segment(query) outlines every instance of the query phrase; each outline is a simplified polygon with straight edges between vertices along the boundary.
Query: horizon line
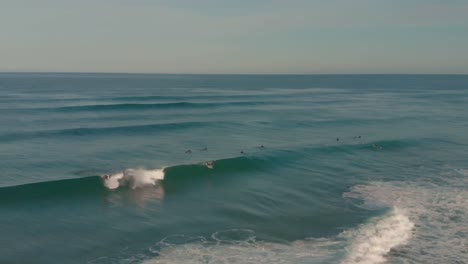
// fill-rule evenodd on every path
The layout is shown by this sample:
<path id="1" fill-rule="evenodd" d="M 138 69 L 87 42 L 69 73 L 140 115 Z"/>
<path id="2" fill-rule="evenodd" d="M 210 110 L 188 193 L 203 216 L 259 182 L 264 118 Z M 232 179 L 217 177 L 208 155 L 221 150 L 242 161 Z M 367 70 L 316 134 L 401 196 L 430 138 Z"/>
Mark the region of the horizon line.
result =
<path id="1" fill-rule="evenodd" d="M 109 75 L 174 75 L 237 75 L 263 75 L 267 76 L 282 75 L 310 76 L 311 75 L 427 75 L 468 75 L 468 73 L 170 73 L 156 72 L 152 73 L 148 72 L 99 72 L 59 71 L 0 71 L 0 74 L 72 74 Z"/>

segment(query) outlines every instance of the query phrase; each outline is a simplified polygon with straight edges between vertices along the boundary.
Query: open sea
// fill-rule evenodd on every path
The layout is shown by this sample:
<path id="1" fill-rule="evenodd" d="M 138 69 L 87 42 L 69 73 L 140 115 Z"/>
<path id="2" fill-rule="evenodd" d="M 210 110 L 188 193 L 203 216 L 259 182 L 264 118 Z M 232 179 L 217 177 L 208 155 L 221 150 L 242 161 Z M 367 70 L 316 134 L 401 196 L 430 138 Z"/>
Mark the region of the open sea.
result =
<path id="1" fill-rule="evenodd" d="M 125 74 L 0 73 L 0 263 L 86 263 L 93 264 L 116 263 L 198 263 L 214 264 L 243 263 L 295 264 L 310 263 L 368 264 L 375 263 L 468 263 L 468 75 L 171 75 Z"/>

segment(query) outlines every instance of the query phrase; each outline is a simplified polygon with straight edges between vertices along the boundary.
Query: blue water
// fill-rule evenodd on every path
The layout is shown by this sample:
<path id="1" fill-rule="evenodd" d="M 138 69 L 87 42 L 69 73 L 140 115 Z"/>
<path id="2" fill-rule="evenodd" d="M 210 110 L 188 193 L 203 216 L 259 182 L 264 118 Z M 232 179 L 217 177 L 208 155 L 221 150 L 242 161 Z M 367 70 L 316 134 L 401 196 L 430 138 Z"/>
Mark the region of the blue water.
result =
<path id="1" fill-rule="evenodd" d="M 0 81 L 0 263 L 385 263 L 464 263 L 468 258 L 468 75 L 173 75 L 1 73 Z"/>

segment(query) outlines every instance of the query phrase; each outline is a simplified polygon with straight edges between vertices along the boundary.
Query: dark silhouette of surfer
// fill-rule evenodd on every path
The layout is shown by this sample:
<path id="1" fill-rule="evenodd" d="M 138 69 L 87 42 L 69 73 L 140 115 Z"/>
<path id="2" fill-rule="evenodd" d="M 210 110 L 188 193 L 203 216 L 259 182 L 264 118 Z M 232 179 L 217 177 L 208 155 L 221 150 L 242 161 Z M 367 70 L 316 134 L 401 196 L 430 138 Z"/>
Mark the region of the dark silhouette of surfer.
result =
<path id="1" fill-rule="evenodd" d="M 192 152 L 190 149 L 184 152 L 187 154 L 191 154 Z"/>

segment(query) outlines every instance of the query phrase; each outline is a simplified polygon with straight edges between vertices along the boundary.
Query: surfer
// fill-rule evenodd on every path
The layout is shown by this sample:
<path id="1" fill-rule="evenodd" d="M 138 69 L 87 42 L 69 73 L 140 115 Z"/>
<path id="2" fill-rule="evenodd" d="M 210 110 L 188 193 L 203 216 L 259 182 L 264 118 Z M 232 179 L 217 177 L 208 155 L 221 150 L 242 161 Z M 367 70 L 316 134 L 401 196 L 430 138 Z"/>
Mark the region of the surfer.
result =
<path id="1" fill-rule="evenodd" d="M 374 143 L 373 146 L 374 149 L 381 149 L 383 148 L 379 145 Z"/>
<path id="2" fill-rule="evenodd" d="M 201 151 L 208 151 L 208 148 L 207 147 L 203 147 L 205 148 L 201 149 Z"/>
<path id="3" fill-rule="evenodd" d="M 244 151 L 242 150 L 239 152 L 242 154 L 244 154 Z"/>
<path id="4" fill-rule="evenodd" d="M 206 167 L 210 168 L 211 170 L 213 167 L 213 161 L 208 161 L 204 163 Z"/>
<path id="5" fill-rule="evenodd" d="M 190 150 L 191 149 L 185 151 L 186 154 L 191 154 L 193 152 Z"/>
<path id="6" fill-rule="evenodd" d="M 336 137 L 336 141 L 339 141 L 341 139 L 337 138 Z"/>

